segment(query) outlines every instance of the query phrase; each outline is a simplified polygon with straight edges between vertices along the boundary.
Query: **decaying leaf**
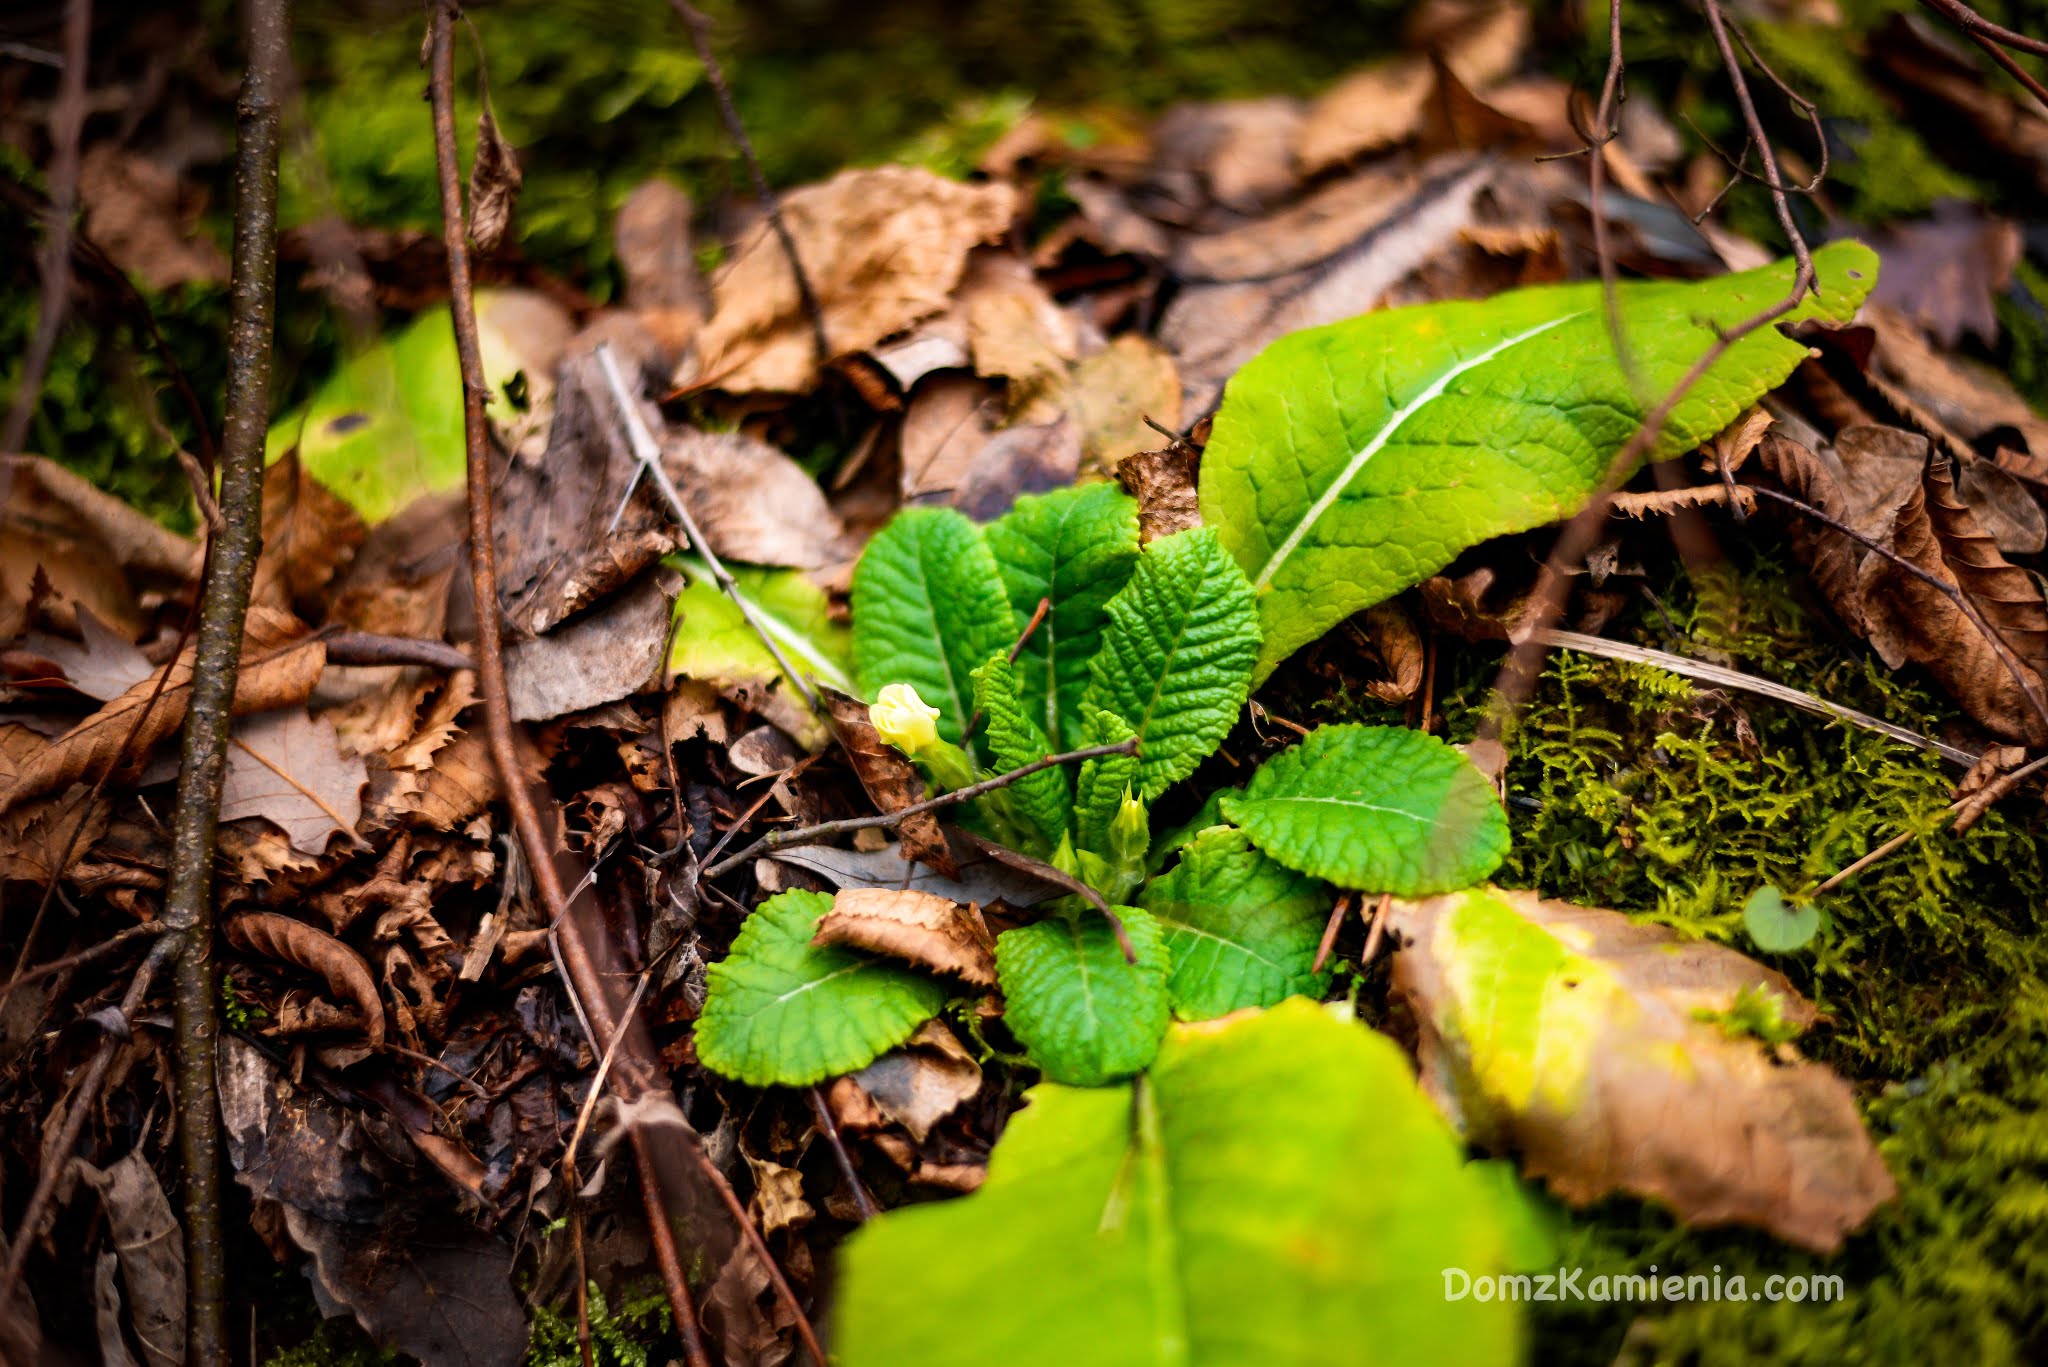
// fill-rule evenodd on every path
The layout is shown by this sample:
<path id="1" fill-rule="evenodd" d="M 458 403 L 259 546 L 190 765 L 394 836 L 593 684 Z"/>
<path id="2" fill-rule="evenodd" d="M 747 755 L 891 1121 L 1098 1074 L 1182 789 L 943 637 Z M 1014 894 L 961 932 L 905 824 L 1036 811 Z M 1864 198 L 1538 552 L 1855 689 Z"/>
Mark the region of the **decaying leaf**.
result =
<path id="1" fill-rule="evenodd" d="M 944 308 L 965 267 L 968 249 L 1001 235 L 1016 214 L 1016 192 L 1005 184 L 965 185 L 910 166 L 884 166 L 843 172 L 828 181 L 784 195 L 780 208 L 824 316 L 824 327 L 833 355 L 864 349 Z M 677 381 L 738 392 L 807 390 L 814 383 L 820 358 L 785 250 L 764 221 L 743 243 L 712 284 L 714 311 L 698 338 L 698 358 L 677 375 Z"/>
<path id="2" fill-rule="evenodd" d="M 624 592 L 587 615 L 556 627 L 544 636 L 516 643 L 505 651 L 507 699 L 514 721 L 546 720 L 627 697 L 656 682 L 668 642 L 671 618 L 671 597 L 658 573 L 643 576 Z"/>
<path id="3" fill-rule="evenodd" d="M 663 440 L 663 462 L 711 549 L 724 558 L 759 565 L 820 569 L 845 556 L 845 528 L 815 481 L 787 455 L 763 442 L 739 432 L 707 432 L 688 427 L 671 430 Z"/>
<path id="4" fill-rule="evenodd" d="M 479 115 L 476 149 L 469 186 L 471 216 L 470 237 L 479 251 L 488 254 L 500 245 L 509 226 L 523 177 L 516 153 L 500 132 L 487 96 Z"/>
<path id="5" fill-rule="evenodd" d="M 385 1026 L 383 1006 L 368 966 L 357 952 L 335 937 L 304 922 L 276 913 L 245 913 L 223 923 L 222 934 L 233 945 L 243 951 L 305 969 L 325 979 L 336 996 L 356 1006 L 370 1046 L 375 1049 L 383 1043 Z"/>
<path id="6" fill-rule="evenodd" d="M 961 902 L 988 904 L 999 899 L 1016 908 L 1029 907 L 1061 894 L 1061 889 L 1039 881 L 990 858 L 977 854 L 961 860 L 958 878 L 942 874 L 930 866 L 909 860 L 898 844 L 872 851 L 850 850 L 827 846 L 797 847 L 776 852 L 774 862 L 793 866 L 820 877 L 838 888 L 878 888 L 919 890 Z"/>
<path id="7" fill-rule="evenodd" d="M 302 708 L 273 710 L 240 720 L 233 729 L 219 817 L 223 822 L 256 816 L 271 822 L 287 835 L 294 847 L 308 854 L 321 855 L 336 832 L 354 837 L 368 774 L 362 757 L 341 755 L 331 721 L 311 718 Z"/>
<path id="8" fill-rule="evenodd" d="M 868 705 L 833 688 L 820 693 L 834 732 L 869 797 L 883 814 L 897 812 L 927 799 L 927 785 L 923 776 L 898 749 L 882 740 L 869 718 Z M 927 811 L 901 820 L 896 827 L 904 859 L 926 864 L 949 878 L 959 877 L 959 869 L 936 815 Z"/>
<path id="9" fill-rule="evenodd" d="M 902 1125 L 916 1143 L 922 1144 L 934 1126 L 979 1092 L 983 1070 L 951 1029 L 936 1020 L 926 1022 L 907 1042 L 850 1076 L 885 1120 Z"/>
<path id="10" fill-rule="evenodd" d="M 129 1321 L 149 1367 L 179 1367 L 185 1361 L 186 1275 L 183 1241 L 178 1221 L 157 1177 L 139 1148 L 102 1171 L 80 1162 L 85 1180 L 97 1191 L 107 1217 L 110 1242 L 118 1259 Z"/>
<path id="11" fill-rule="evenodd" d="M 1456 1127 L 1477 1144 L 1520 1151 L 1525 1173 L 1546 1179 L 1559 1196 L 1581 1206 L 1618 1190 L 1660 1201 L 1692 1225 L 1750 1223 L 1817 1252 L 1833 1252 L 1896 1188 L 1866 1131 L 1849 1086 L 1822 1065 L 1774 1056 L 1757 1039 L 1737 1033 L 1747 1011 L 1783 1027 L 1810 1025 L 1817 1013 L 1782 976 L 1718 944 L 1683 941 L 1667 928 L 1635 923 L 1620 913 L 1546 901 L 1530 893 L 1483 888 L 1395 905 L 1388 926 L 1407 942 L 1394 960 L 1394 985 L 1417 1019 L 1424 1087 Z"/>
<path id="12" fill-rule="evenodd" d="M 24 650 L 60 666 L 65 680 L 74 690 L 101 702 L 111 701 L 152 674 L 154 668 L 132 641 L 103 624 L 87 605 L 79 604 L 76 614 L 81 640 L 77 642 L 33 632 L 24 641 Z"/>
<path id="13" fill-rule="evenodd" d="M 1999 328 L 1994 299 L 2007 288 L 2024 249 L 2017 225 L 1951 199 L 1936 203 L 1931 219 L 1893 225 L 1875 240 L 1884 267 L 1872 301 L 1897 310 L 1922 325 L 1944 348 L 1957 348 L 1967 332 L 1989 346 L 1998 340 Z"/>
<path id="14" fill-rule="evenodd" d="M 0 595 L 0 640 L 20 634 L 26 624 L 25 606 L 39 569 L 50 587 L 45 615 L 61 629 L 75 628 L 74 604 L 83 603 L 112 628 L 133 638 L 143 626 L 137 595 L 147 587 L 182 587 L 197 577 L 200 547 L 53 461 L 44 458 L 0 453 Z"/>
<path id="15" fill-rule="evenodd" d="M 813 942 L 821 946 L 844 946 L 896 957 L 936 972 L 952 974 L 973 985 L 987 988 L 995 985 L 994 940 L 974 903 L 963 906 L 947 898 L 924 892 L 875 888 L 844 888 L 834 896 L 832 909 L 820 922 Z"/>
<path id="16" fill-rule="evenodd" d="M 1196 481 L 1200 457 L 1193 448 L 1178 442 L 1168 448 L 1134 453 L 1115 465 L 1116 480 L 1137 502 L 1141 545 L 1202 525 Z"/>
<path id="17" fill-rule="evenodd" d="M 252 600 L 283 610 L 314 602 L 335 579 L 366 539 L 367 529 L 355 509 L 306 472 L 294 447 L 270 465 L 264 476 L 262 549 L 252 590 Z"/>

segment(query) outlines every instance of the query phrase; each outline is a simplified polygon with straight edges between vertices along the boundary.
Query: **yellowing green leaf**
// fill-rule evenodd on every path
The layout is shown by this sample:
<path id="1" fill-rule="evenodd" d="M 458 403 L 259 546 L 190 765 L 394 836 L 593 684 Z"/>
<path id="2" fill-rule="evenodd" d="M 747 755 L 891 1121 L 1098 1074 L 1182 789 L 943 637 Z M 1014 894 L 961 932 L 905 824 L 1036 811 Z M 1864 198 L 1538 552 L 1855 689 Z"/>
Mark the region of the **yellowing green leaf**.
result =
<path id="1" fill-rule="evenodd" d="M 996 1147 L 983 1188 L 963 1200 L 890 1212 L 867 1225 L 846 1246 L 836 1348 L 844 1367 L 1359 1367 L 1420 1363 L 1479 1367 L 1516 1361 L 1519 1336 L 1515 1305 L 1444 1299 L 1442 1268 L 1485 1275 L 1503 1270 L 1498 1205 L 1414 1087 L 1405 1058 L 1386 1038 L 1297 1000 L 1261 1014 L 1171 1031 L 1152 1068 L 1139 1082 L 1104 1089 L 1037 1086 Z"/>
<path id="2" fill-rule="evenodd" d="M 1287 868 L 1254 849 L 1242 831 L 1212 825 L 1182 847 L 1179 864 L 1147 885 L 1137 901 L 1159 921 L 1173 962 L 1168 988 L 1176 1015 L 1183 1019 L 1205 1020 L 1248 1007 L 1267 1007 L 1295 994 L 1321 997 L 1329 978 L 1312 970 L 1321 935 L 1335 898 L 1324 884 Z"/>
<path id="3" fill-rule="evenodd" d="M 1200 470 L 1200 508 L 1257 589 L 1264 637 L 1258 677 L 1344 618 L 1428 577 L 1472 543 L 1565 518 L 1581 508 L 1643 417 L 1715 342 L 1716 336 L 1785 296 L 1794 272 L 1791 262 L 1695 283 L 1629 282 L 1617 289 L 1630 365 L 1618 358 L 1597 282 L 1519 290 L 1492 298 L 1381 311 L 1281 338 L 1230 380 Z M 1648 458 L 1660 460 L 1698 445 L 1790 374 L 1807 349 L 1767 326 L 1740 339 L 1674 408 Z M 1844 240 L 1814 252 L 1820 291 L 1782 321 L 1849 319 L 1877 280 L 1877 256 L 1859 243 Z"/>
<path id="4" fill-rule="evenodd" d="M 825 733 L 792 684 L 783 679 L 774 658 L 731 597 L 720 590 L 701 561 L 686 556 L 669 562 L 687 571 L 689 582 L 675 600 L 676 625 L 668 659 L 671 672 L 722 688 L 746 687 L 779 680 L 772 700 L 758 709 L 807 743 L 821 743 Z M 738 589 L 793 667 L 826 686 L 850 692 L 851 633 L 830 619 L 827 596 L 800 571 L 764 569 L 737 565 L 728 567 Z"/>
<path id="5" fill-rule="evenodd" d="M 1137 955 L 1137 964 L 1127 962 L 1106 918 L 1085 907 L 1070 916 L 1058 916 L 1002 933 L 996 944 L 998 979 L 1006 1001 L 1005 1021 L 1049 1080 L 1093 1087 L 1140 1071 L 1151 1062 L 1170 1018 L 1166 982 L 1168 958 L 1157 924 L 1144 912 L 1128 907 L 1118 909 Z"/>
<path id="6" fill-rule="evenodd" d="M 845 949 L 814 947 L 811 942 L 821 920 L 833 907 L 831 895 L 792 890 L 767 900 L 749 916 L 726 958 L 708 969 L 708 995 L 695 1031 L 698 1055 L 708 1069 L 756 1086 L 801 1086 L 860 1069 L 907 1038 L 945 1003 L 949 989 L 932 977 L 888 960 Z"/>
<path id="7" fill-rule="evenodd" d="M 1782 976 L 1718 944 L 1682 941 L 1667 928 L 1634 923 L 1620 913 L 1540 900 L 1532 894 L 1482 888 L 1394 906 L 1389 925 L 1406 942 L 1395 958 L 1393 982 L 1417 1021 L 1425 1088 L 1467 1137 L 1486 1147 L 1519 1149 L 1526 1174 L 1547 1179 L 1555 1195 L 1580 1205 L 1620 1191 L 1660 1201 L 1691 1224 L 1754 1224 L 1800 1246 L 1829 1253 L 1896 1191 L 1845 1083 L 1827 1068 L 1775 1054 L 1760 1039 L 1732 1033 L 1719 1023 L 1767 995 L 1784 1021 L 1808 1025 L 1817 1014 Z"/>
<path id="8" fill-rule="evenodd" d="M 1463 755 L 1434 736 L 1402 728 L 1337 725 L 1318 728 L 1299 744 L 1264 763 L 1241 795 L 1225 796 L 1221 810 L 1265 852 L 1287 866 L 1347 888 L 1407 895 L 1446 891 L 1474 884 L 1491 873 L 1508 851 L 1509 837 L 1504 814 L 1484 778 Z"/>

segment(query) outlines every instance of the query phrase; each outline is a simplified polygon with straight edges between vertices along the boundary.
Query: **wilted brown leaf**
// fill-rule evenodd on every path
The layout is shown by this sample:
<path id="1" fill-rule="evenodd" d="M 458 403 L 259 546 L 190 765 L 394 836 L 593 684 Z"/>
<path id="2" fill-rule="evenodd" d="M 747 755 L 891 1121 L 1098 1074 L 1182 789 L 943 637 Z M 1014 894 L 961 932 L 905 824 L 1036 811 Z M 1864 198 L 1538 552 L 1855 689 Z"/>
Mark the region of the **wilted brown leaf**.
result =
<path id="1" fill-rule="evenodd" d="M 225 283 L 229 265 L 221 250 L 197 222 L 207 206 L 202 183 L 109 140 L 96 143 L 85 151 L 79 168 L 78 199 L 85 212 L 85 229 L 93 241 L 125 272 L 140 279 L 150 290 L 160 292 L 188 282 Z"/>
<path id="2" fill-rule="evenodd" d="M 152 674 L 154 667 L 129 639 L 107 627 L 82 603 L 75 609 L 81 638 L 78 642 L 33 632 L 24 640 L 24 649 L 61 667 L 66 681 L 78 692 L 101 702 L 110 701 Z"/>
<path id="3" fill-rule="evenodd" d="M 119 1262 L 129 1321 L 149 1367 L 180 1367 L 185 1362 L 186 1276 L 183 1242 L 177 1218 L 144 1153 L 138 1148 L 102 1171 L 78 1159 L 84 1180 L 97 1192 L 107 1218 L 110 1242 Z"/>
<path id="4" fill-rule="evenodd" d="M 992 987 L 995 982 L 994 942 L 977 908 L 928 893 L 875 888 L 843 888 L 835 895 L 832 909 L 820 920 L 813 942 L 821 946 L 847 946 L 898 958 L 933 971 L 952 974 L 977 987 Z"/>
<path id="5" fill-rule="evenodd" d="M 1756 1224 L 1799 1246 L 1830 1253 L 1896 1190 L 1846 1084 L 1827 1068 L 1778 1053 L 1719 1022 L 1744 1002 L 1795 1027 L 1811 1023 L 1817 1013 L 1782 976 L 1718 944 L 1681 940 L 1668 928 L 1636 923 L 1620 913 L 1543 900 L 1530 893 L 1479 890 L 1394 905 L 1389 926 L 1407 942 L 1395 958 L 1393 983 L 1417 1020 L 1424 1088 L 1468 1138 L 1484 1146 L 1519 1149 L 1526 1174 L 1547 1179 L 1557 1196 L 1581 1206 L 1621 1190 L 1662 1202 L 1689 1224 Z"/>
<path id="6" fill-rule="evenodd" d="M 902 1125 L 915 1142 L 922 1145 L 935 1125 L 979 1092 L 982 1079 L 981 1068 L 950 1028 L 936 1020 L 926 1021 L 909 1040 L 851 1076 L 850 1080 L 864 1092 L 881 1119 Z"/>
<path id="7" fill-rule="evenodd" d="M 238 721 L 233 729 L 220 809 L 222 822 L 254 817 L 267 820 L 286 834 L 295 848 L 312 856 L 324 853 L 332 836 L 340 832 L 354 840 L 367 773 L 363 758 L 340 753 L 331 721 L 311 718 L 302 707 L 264 712 Z"/>
<path id="8" fill-rule="evenodd" d="M 476 150 L 469 185 L 471 219 L 470 236 L 478 251 L 487 254 L 497 250 L 509 226 L 524 177 L 515 152 L 500 132 L 487 96 L 479 115 Z"/>
<path id="9" fill-rule="evenodd" d="M 12 783 L 0 792 L 0 813 L 20 802 L 74 781 L 90 781 L 110 769 L 141 764 L 155 745 L 181 727 L 190 690 L 193 653 L 190 648 L 171 665 L 161 693 L 150 706 L 159 671 L 134 686 L 22 763 Z M 238 716 L 303 703 L 324 666 L 325 646 L 318 638 L 304 637 L 302 626 L 286 614 L 252 606 L 232 711 Z"/>
<path id="10" fill-rule="evenodd" d="M 1131 454 L 1117 464 L 1115 471 L 1120 486 L 1138 502 L 1141 544 L 1202 525 L 1197 490 L 1199 456 L 1191 446 L 1177 442 L 1168 448 Z"/>
<path id="11" fill-rule="evenodd" d="M 233 946 L 245 952 L 299 967 L 322 977 L 336 996 L 356 1007 L 370 1048 L 381 1047 L 385 1032 L 384 1009 L 369 968 L 358 953 L 337 938 L 302 921 L 274 913 L 248 913 L 228 919 L 222 926 L 223 937 Z"/>
<path id="12" fill-rule="evenodd" d="M 295 447 L 269 466 L 264 477 L 262 550 L 252 591 L 252 600 L 283 610 L 301 606 L 312 607 L 366 539 L 367 529 L 353 508 L 304 471 Z"/>
<path id="13" fill-rule="evenodd" d="M 851 170 L 783 196 L 780 207 L 822 311 L 832 354 L 861 350 L 944 309 L 963 272 L 969 248 L 1006 232 L 1017 211 L 1015 190 L 1005 184 L 965 185 L 907 165 Z M 765 221 L 757 226 L 712 283 L 714 311 L 698 338 L 698 357 L 677 374 L 677 383 L 740 392 L 803 392 L 816 381 L 819 356 L 785 251 Z"/>
<path id="14" fill-rule="evenodd" d="M 1379 701 L 1390 704 L 1406 703 L 1422 685 L 1425 662 L 1425 645 L 1417 625 L 1398 600 L 1390 600 L 1365 611 L 1363 618 L 1367 639 L 1386 677 L 1366 683 L 1367 690 Z"/>
<path id="15" fill-rule="evenodd" d="M 104 796 L 94 798 L 89 784 L 76 783 L 54 795 L 21 803 L 0 815 L 0 883 L 17 879 L 46 887 L 79 863 L 107 829 L 113 804 Z"/>
<path id="16" fill-rule="evenodd" d="M 825 687 L 820 693 L 833 729 L 871 801 L 882 813 L 893 813 L 925 800 L 927 785 L 921 773 L 895 748 L 882 740 L 869 718 L 867 703 Z M 896 827 L 905 858 L 933 866 L 949 877 L 958 876 L 958 867 L 936 816 L 928 811 L 902 820 Z"/>
<path id="17" fill-rule="evenodd" d="M 1954 201 L 1940 201 L 1929 219 L 1891 225 L 1873 241 L 1883 266 L 1870 299 L 1920 323 L 1944 348 L 1956 348 L 1968 333 L 1988 345 L 1995 343 L 2000 332 L 1993 301 L 2009 284 L 2023 246 L 2018 228 L 2011 221 L 1990 216 L 1979 208 Z"/>
<path id="18" fill-rule="evenodd" d="M 641 576 L 630 588 L 590 613 L 531 640 L 516 643 L 504 652 L 508 706 L 515 721 L 543 721 L 627 697 L 657 682 L 671 621 L 671 594 L 661 581 L 665 572 Z"/>
<path id="19" fill-rule="evenodd" d="M 787 455 L 763 442 L 739 432 L 712 433 L 685 427 L 669 431 L 662 439 L 663 462 L 698 526 L 719 556 L 752 564 L 819 569 L 846 557 L 845 529 L 814 479 Z"/>
<path id="20" fill-rule="evenodd" d="M 74 605 L 83 603 L 115 631 L 135 638 L 144 625 L 137 603 L 138 592 L 151 587 L 177 591 L 197 580 L 200 547 L 48 459 L 0 453 L 0 640 L 19 635 L 26 627 L 25 605 L 39 567 L 50 583 L 45 616 L 60 629 L 76 629 Z"/>

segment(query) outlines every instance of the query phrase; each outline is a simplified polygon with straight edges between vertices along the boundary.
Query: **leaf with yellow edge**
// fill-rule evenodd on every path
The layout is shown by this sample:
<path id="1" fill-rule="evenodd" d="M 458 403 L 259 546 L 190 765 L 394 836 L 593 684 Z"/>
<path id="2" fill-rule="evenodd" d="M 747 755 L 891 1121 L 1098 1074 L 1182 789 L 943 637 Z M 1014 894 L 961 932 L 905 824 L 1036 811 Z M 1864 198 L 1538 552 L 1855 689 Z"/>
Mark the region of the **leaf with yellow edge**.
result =
<path id="1" fill-rule="evenodd" d="M 1852 1091 L 1831 1069 L 1774 1055 L 1760 1036 L 1782 1038 L 1818 1013 L 1782 976 L 1719 944 L 1682 940 L 1668 928 L 1635 923 L 1621 914 L 1485 887 L 1393 906 L 1388 927 L 1406 943 L 1395 959 L 1393 983 L 1417 1020 L 1424 1088 L 1468 1139 L 1487 1147 L 1519 1149 L 1527 1176 L 1546 1178 L 1555 1195 L 1579 1205 L 1622 1191 L 1661 1202 L 1692 1225 L 1751 1224 L 1816 1252 L 1831 1252 L 1896 1189 L 1863 1124 Z"/>

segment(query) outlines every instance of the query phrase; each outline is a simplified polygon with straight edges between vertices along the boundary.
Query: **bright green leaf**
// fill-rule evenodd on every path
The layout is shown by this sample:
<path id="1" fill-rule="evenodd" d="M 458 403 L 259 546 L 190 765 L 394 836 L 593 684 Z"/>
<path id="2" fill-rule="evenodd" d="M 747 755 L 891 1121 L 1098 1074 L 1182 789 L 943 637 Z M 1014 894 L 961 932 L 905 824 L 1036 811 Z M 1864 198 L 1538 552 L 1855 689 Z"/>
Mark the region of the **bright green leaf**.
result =
<path id="1" fill-rule="evenodd" d="M 1253 848 L 1244 833 L 1227 827 L 1211 827 L 1186 845 L 1176 867 L 1149 883 L 1137 901 L 1163 928 L 1172 963 L 1168 986 L 1175 1014 L 1183 1019 L 1205 1020 L 1247 1007 L 1268 1007 L 1292 995 L 1322 996 L 1328 975 L 1313 972 L 1314 957 L 1335 898 L 1324 884 L 1285 867 Z"/>
<path id="2" fill-rule="evenodd" d="M 820 920 L 832 907 L 831 895 L 791 890 L 763 902 L 746 920 L 727 957 L 708 969 L 708 993 L 695 1036 L 699 1058 L 710 1070 L 755 1086 L 801 1086 L 860 1069 L 907 1038 L 944 1005 L 949 989 L 933 978 L 893 962 L 844 949 L 815 947 L 810 943 Z"/>
<path id="3" fill-rule="evenodd" d="M 1139 780 L 1140 762 L 1136 755 L 1113 754 L 1083 761 L 1077 774 L 1074 813 L 1075 840 L 1078 847 L 1100 855 L 1108 851 L 1109 828 L 1120 809 L 1125 792 L 1135 790 Z M 1130 726 L 1116 713 L 1098 710 L 1090 714 L 1082 738 L 1084 746 L 1116 744 L 1134 737 Z"/>
<path id="4" fill-rule="evenodd" d="M 1766 885 L 1754 891 L 1745 903 L 1743 915 L 1745 929 L 1752 943 L 1762 952 L 1779 954 L 1797 951 L 1810 942 L 1819 928 L 1820 911 L 1812 905 L 1791 906 L 1776 886 Z"/>
<path id="5" fill-rule="evenodd" d="M 1461 1151 L 1416 1089 L 1405 1057 L 1388 1039 L 1301 1001 L 1219 1025 L 1175 1028 L 1140 1083 L 1087 1091 L 1047 1084 L 1033 1089 L 994 1150 L 986 1183 L 966 1199 L 890 1212 L 860 1230 L 846 1247 L 836 1347 L 844 1367 L 1326 1367 L 1421 1363 L 1477 1367 L 1517 1360 L 1518 1308 L 1503 1301 L 1445 1300 L 1443 1268 L 1463 1268 L 1476 1278 L 1503 1270 L 1497 1204 L 1463 1163 Z"/>
<path id="6" fill-rule="evenodd" d="M 1492 298 L 1381 311 L 1281 338 L 1230 380 L 1200 470 L 1200 507 L 1257 588 L 1264 638 L 1258 676 L 1344 618 L 1426 578 L 1477 541 L 1567 518 L 1583 506 L 1645 414 L 1727 330 L 1786 295 L 1793 264 L 1780 264 L 1703 282 L 1630 282 L 1616 291 L 1630 365 L 1618 359 L 1597 282 L 1519 290 Z M 1665 459 L 1701 443 L 1792 372 L 1807 349 L 1768 325 L 1740 339 L 1678 403 L 1646 458 Z M 1877 258 L 1866 246 L 1843 240 L 1813 253 L 1821 292 L 1780 321 L 1849 319 L 1877 280 Z"/>
<path id="7" fill-rule="evenodd" d="M 1000 934 L 996 948 L 998 979 L 1006 1001 L 1005 1021 L 1049 1080 L 1093 1087 L 1137 1072 L 1150 1064 L 1168 1023 L 1167 954 L 1157 924 L 1147 913 L 1128 907 L 1118 909 L 1137 955 L 1137 964 L 1127 963 L 1108 920 L 1086 907 L 1071 918 L 1059 915 Z"/>
<path id="8" fill-rule="evenodd" d="M 974 707 L 973 671 L 992 655 L 1007 652 L 1016 635 L 996 563 L 978 527 L 954 509 L 921 508 L 902 511 L 868 544 L 853 577 L 854 654 L 861 684 L 869 698 L 889 683 L 911 683 L 925 702 L 942 709 L 937 724 L 941 737 L 957 744 Z"/>
<path id="9" fill-rule="evenodd" d="M 678 621 L 671 645 L 669 668 L 675 673 L 719 687 L 734 687 L 781 679 L 777 663 L 731 597 L 721 591 L 701 561 L 684 556 L 668 562 L 687 571 L 689 581 L 673 605 Z M 768 633 L 795 669 L 828 686 L 852 693 L 850 672 L 851 634 L 830 619 L 827 595 L 800 571 L 729 565 L 738 593 L 747 599 Z M 763 708 L 772 719 L 809 743 L 823 740 L 823 727 L 809 712 L 792 683 L 778 683 L 774 705 Z"/>
<path id="10" fill-rule="evenodd" d="M 1285 865 L 1348 888 L 1407 896 L 1454 890 L 1484 880 L 1506 855 L 1510 839 L 1505 817 L 1488 783 L 1463 755 L 1434 736 L 1403 728 L 1338 725 L 1318 728 L 1298 745 L 1266 761 L 1240 796 L 1225 798 L 1222 811 L 1262 849 Z"/>
<path id="11" fill-rule="evenodd" d="M 1106 621 L 1105 605 L 1126 583 L 1138 559 L 1137 503 L 1113 483 L 1099 482 L 1019 498 L 1012 510 L 984 528 L 1013 609 L 1016 630 L 1021 633 L 1043 599 L 1052 602 L 1047 617 L 1026 641 L 1017 659 L 1021 694 L 1048 737 L 1062 750 L 1083 746 L 1084 722 L 1079 705 Z"/>
<path id="12" fill-rule="evenodd" d="M 993 767 L 1001 772 L 1020 768 L 1052 753 L 1046 737 L 1019 701 L 1015 670 L 1005 656 L 998 653 L 974 672 L 976 707 L 986 716 L 986 739 Z M 1067 833 L 1073 809 L 1070 779 L 1065 769 L 1054 767 L 1018 780 L 999 793 L 1007 796 L 1011 808 L 1029 822 L 1047 851 L 1056 848 Z"/>
<path id="13" fill-rule="evenodd" d="M 1198 528 L 1156 540 L 1143 552 L 1128 584 L 1105 607 L 1109 620 L 1082 705 L 1084 712 L 1097 706 L 1120 715 L 1141 738 L 1138 795 L 1148 801 L 1191 772 L 1226 736 L 1248 694 L 1259 641 L 1256 603 L 1249 584 L 1210 528 Z"/>

